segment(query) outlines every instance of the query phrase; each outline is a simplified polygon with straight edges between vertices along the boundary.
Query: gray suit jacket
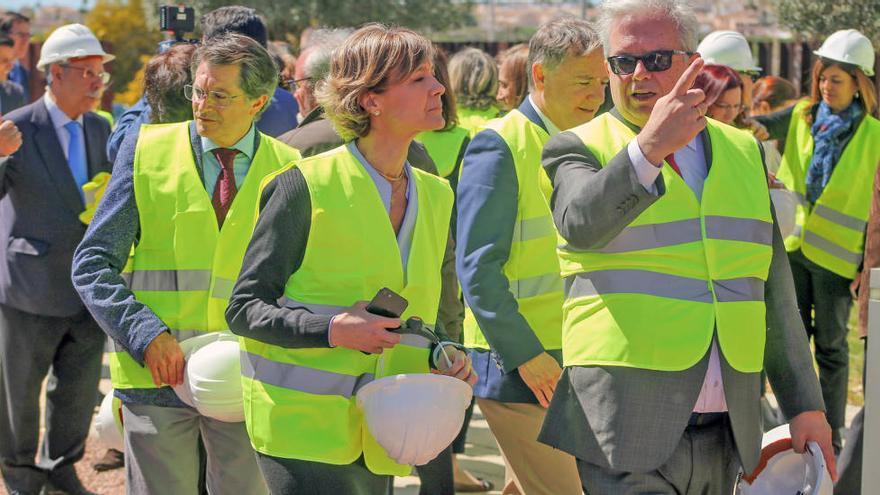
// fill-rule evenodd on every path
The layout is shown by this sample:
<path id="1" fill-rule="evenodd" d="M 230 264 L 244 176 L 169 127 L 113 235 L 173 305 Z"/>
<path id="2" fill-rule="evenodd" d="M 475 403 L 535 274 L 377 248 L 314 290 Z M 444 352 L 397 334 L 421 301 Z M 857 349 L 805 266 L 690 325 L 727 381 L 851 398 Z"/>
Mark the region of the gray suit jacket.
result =
<path id="1" fill-rule="evenodd" d="M 2 81 L 0 84 L 0 114 L 7 114 L 21 107 L 25 106 L 27 102 L 24 91 L 19 84 L 9 81 Z"/>
<path id="2" fill-rule="evenodd" d="M 699 394 L 708 364 L 708 354 L 694 366 L 678 373 L 608 366 L 587 366 L 567 367 L 560 379 L 539 440 L 593 464 L 622 471 L 648 471 L 660 467 L 672 453 L 681 438 Z M 659 195 L 652 195 L 640 184 L 626 150 L 622 150 L 603 166 L 574 133 L 563 132 L 549 141 L 544 150 L 543 163 L 554 184 L 552 206 L 555 222 L 561 235 L 575 248 L 588 249 L 604 246 L 640 214 L 666 193 L 662 175 L 655 182 Z M 768 328 L 765 349 L 765 369 L 784 413 L 789 419 L 804 411 L 824 409 L 805 331 L 797 310 L 792 277 L 782 238 L 776 227 L 773 238 L 773 255 L 765 292 Z M 747 472 L 755 469 L 760 451 L 762 429 L 759 405 L 760 373 L 738 373 L 722 356 L 722 376 L 732 429 L 741 462 Z M 701 133 L 710 173 L 712 158 L 708 132 Z M 626 123 L 615 110 L 613 115 Z"/>
<path id="3" fill-rule="evenodd" d="M 39 100 L 4 116 L 16 124 L 22 135 L 22 144 L 19 150 L 0 165 L 0 303 L 33 314 L 63 317 L 78 314 L 84 307 L 70 280 L 71 258 L 87 227 L 77 217 L 85 208 L 43 100 Z M 90 111 L 83 116 L 89 176 L 112 170 L 105 154 L 106 141 L 110 131 L 108 121 Z"/>

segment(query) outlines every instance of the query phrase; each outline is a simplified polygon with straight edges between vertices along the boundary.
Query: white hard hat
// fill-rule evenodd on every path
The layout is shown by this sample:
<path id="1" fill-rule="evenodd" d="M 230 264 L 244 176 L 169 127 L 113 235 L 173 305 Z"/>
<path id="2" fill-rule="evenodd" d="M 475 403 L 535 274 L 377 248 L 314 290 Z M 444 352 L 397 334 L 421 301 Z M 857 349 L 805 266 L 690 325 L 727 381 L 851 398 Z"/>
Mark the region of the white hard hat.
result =
<path id="1" fill-rule="evenodd" d="M 802 454 L 795 453 L 792 449 L 789 425 L 785 424 L 773 429 L 765 434 L 762 443 L 762 450 L 758 467 L 755 472 L 748 476 L 743 476 L 738 485 L 737 494 L 742 495 L 829 495 L 833 494 L 833 483 L 829 474 L 821 450 L 816 442 L 808 442 L 806 451 Z"/>
<path id="2" fill-rule="evenodd" d="M 845 63 L 859 67 L 867 76 L 874 76 L 875 52 L 870 40 L 856 29 L 847 29 L 837 31 L 829 36 L 823 43 L 820 48 L 812 53 L 824 58 Z"/>
<path id="3" fill-rule="evenodd" d="M 98 40 L 89 28 L 81 24 L 69 24 L 60 27 L 53 31 L 42 45 L 37 68 L 44 72 L 48 66 L 52 64 L 66 61 L 70 59 L 94 56 L 102 56 L 104 64 L 112 60 L 116 57 L 105 52 Z"/>
<path id="4" fill-rule="evenodd" d="M 452 377 L 434 374 L 403 374 L 385 377 L 368 384 L 357 392 L 357 402 L 363 413 L 369 431 L 392 459 L 402 464 L 423 465 L 434 459 L 438 454 L 448 447 L 458 434 L 464 421 L 464 413 L 472 398 L 472 389 L 467 383 Z"/>
<path id="5" fill-rule="evenodd" d="M 228 332 L 212 332 L 185 340 L 180 344 L 186 358 L 186 365 L 183 384 L 172 387 L 183 402 L 198 410 L 201 415 L 226 422 L 240 422 L 244 420 L 243 394 L 241 386 L 240 357 L 240 349 L 237 337 Z"/>
<path id="6" fill-rule="evenodd" d="M 103 398 L 99 411 L 94 420 L 94 425 L 98 440 L 108 448 L 120 451 L 124 451 L 124 442 L 122 418 L 121 405 L 121 401 L 114 396 L 113 389 Z"/>
<path id="7" fill-rule="evenodd" d="M 703 39 L 697 47 L 697 51 L 706 63 L 727 66 L 739 72 L 754 72 L 762 70 L 753 59 L 752 52 L 747 40 L 741 33 L 734 31 L 721 30 L 712 32 Z"/>
<path id="8" fill-rule="evenodd" d="M 771 189 L 770 192 L 772 202 L 776 213 L 776 217 L 782 238 L 786 238 L 794 233 L 796 226 L 797 207 L 799 203 L 799 199 L 796 193 L 786 189 Z"/>

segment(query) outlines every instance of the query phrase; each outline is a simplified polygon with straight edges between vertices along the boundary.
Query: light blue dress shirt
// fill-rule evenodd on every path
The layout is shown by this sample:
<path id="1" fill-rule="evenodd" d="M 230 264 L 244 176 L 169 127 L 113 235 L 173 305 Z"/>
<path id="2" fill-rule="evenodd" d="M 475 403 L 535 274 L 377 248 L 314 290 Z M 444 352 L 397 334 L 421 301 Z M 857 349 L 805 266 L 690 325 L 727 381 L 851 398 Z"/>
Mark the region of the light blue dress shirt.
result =
<path id="1" fill-rule="evenodd" d="M 229 149 L 235 149 L 239 151 L 234 160 L 233 166 L 236 188 L 239 190 L 247 174 L 255 153 L 256 135 L 255 127 L 252 124 L 247 133 Z M 212 151 L 213 150 L 222 147 L 205 137 L 201 137 L 203 171 L 206 189 L 209 195 L 212 195 L 217 181 L 220 175 L 222 167 Z"/>

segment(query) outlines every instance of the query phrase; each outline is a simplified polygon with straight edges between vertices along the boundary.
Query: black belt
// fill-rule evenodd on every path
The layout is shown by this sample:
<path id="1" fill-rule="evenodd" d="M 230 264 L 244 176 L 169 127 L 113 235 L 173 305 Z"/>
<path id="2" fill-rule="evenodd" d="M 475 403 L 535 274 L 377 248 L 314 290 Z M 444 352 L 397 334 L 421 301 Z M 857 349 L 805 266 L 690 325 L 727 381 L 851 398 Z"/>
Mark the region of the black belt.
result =
<path id="1" fill-rule="evenodd" d="M 695 412 L 691 414 L 688 422 L 688 426 L 702 426 L 714 424 L 722 421 L 728 417 L 728 412 L 695 413 Z"/>

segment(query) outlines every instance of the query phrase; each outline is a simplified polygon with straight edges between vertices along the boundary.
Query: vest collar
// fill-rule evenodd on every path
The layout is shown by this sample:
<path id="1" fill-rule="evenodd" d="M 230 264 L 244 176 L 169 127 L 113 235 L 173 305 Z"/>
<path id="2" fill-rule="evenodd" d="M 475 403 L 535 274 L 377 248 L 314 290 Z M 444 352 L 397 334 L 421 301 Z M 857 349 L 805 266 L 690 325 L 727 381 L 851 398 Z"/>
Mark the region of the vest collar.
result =
<path id="1" fill-rule="evenodd" d="M 524 115 L 533 123 L 538 126 L 545 131 L 549 133 L 540 116 L 536 110 L 532 105 L 528 96 L 527 96 L 517 110 Z"/>
<path id="2" fill-rule="evenodd" d="M 707 168 L 707 172 L 711 170 L 712 162 L 712 152 L 711 143 L 707 129 L 703 129 L 699 135 L 703 145 L 704 155 Z M 625 125 L 636 134 L 640 133 L 641 128 L 626 120 L 615 106 L 608 113 Z"/>

